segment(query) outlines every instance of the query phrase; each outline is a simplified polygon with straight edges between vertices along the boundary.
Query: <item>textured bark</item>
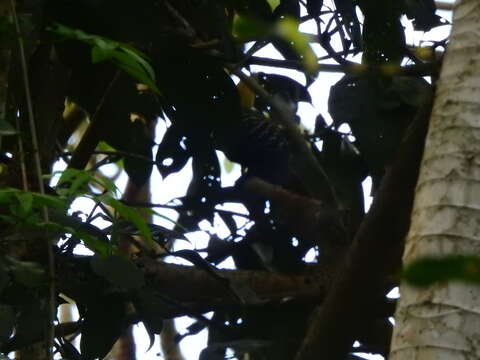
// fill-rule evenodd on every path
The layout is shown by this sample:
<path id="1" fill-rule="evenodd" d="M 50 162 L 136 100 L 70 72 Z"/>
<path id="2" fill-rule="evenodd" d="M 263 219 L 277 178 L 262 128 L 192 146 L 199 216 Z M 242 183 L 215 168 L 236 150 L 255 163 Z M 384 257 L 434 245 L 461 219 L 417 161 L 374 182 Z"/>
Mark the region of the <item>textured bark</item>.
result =
<path id="1" fill-rule="evenodd" d="M 198 306 L 202 304 L 206 306 L 204 312 L 223 306 L 233 306 L 241 304 L 226 284 L 205 271 L 196 267 L 168 264 L 145 258 L 139 261 L 139 265 L 143 267 L 145 276 L 151 286 L 161 293 L 182 303 L 191 303 Z M 250 292 L 245 289 L 250 289 L 260 300 L 280 301 L 286 298 L 295 297 L 301 301 L 306 300 L 322 299 L 325 295 L 330 282 L 329 269 L 316 269 L 315 273 L 307 275 L 290 275 L 274 273 L 263 271 L 237 270 L 229 270 L 224 269 L 215 271 L 219 276 L 229 280 L 231 286 L 235 288 L 238 284 L 240 294 Z"/>
<path id="2" fill-rule="evenodd" d="M 405 264 L 426 256 L 442 256 L 456 254 L 480 254 L 480 223 L 479 219 L 480 199 L 480 21 L 480 2 L 476 0 L 457 1 L 454 11 L 452 36 L 448 47 L 439 81 L 417 188 L 411 226 L 406 242 L 404 257 Z M 425 288 L 414 288 L 402 282 L 401 295 L 396 314 L 396 320 L 390 360 L 409 360 L 444 359 L 453 360 L 480 359 L 480 285 L 450 282 Z"/>

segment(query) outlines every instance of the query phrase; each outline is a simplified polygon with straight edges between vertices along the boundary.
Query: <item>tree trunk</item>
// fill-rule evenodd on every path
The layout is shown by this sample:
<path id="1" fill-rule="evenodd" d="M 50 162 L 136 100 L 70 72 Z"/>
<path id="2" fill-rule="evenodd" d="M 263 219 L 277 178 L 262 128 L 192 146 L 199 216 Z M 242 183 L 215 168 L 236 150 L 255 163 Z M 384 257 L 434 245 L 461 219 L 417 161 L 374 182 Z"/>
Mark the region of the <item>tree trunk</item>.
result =
<path id="1" fill-rule="evenodd" d="M 452 35 L 445 58 L 438 86 L 417 187 L 411 226 L 406 242 L 404 257 L 405 264 L 426 256 L 443 256 L 455 254 L 479 254 L 480 210 L 480 114 L 480 2 L 476 0 L 459 0 L 455 6 Z M 397 323 L 394 332 L 390 360 L 415 359 L 480 359 L 480 286 L 463 283 L 450 282 L 425 288 L 415 288 L 405 283 L 401 284 L 401 295 L 396 314 Z"/>

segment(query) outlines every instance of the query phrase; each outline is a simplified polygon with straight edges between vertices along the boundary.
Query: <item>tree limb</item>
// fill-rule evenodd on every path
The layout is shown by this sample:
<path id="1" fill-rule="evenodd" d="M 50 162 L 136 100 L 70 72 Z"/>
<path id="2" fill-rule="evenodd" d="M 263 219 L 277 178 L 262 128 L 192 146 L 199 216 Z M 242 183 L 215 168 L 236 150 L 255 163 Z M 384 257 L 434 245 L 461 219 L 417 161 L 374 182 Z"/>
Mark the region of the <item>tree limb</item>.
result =
<path id="1" fill-rule="evenodd" d="M 360 227 L 352 247 L 346 257 L 343 265 L 339 270 L 329 293 L 312 323 L 302 346 L 295 360 L 311 360 L 315 359 L 344 360 L 364 322 L 369 320 L 375 308 L 375 299 L 382 295 L 385 275 L 399 270 L 405 235 L 409 227 L 411 210 L 413 205 L 414 190 L 418 175 L 420 161 L 423 153 L 424 141 L 428 126 L 431 104 L 431 99 L 420 110 L 415 121 L 409 129 L 398 151 L 398 156 L 394 164 L 385 175 L 371 208 Z"/>
<path id="2" fill-rule="evenodd" d="M 148 285 L 163 295 L 183 304 L 191 304 L 196 309 L 200 309 L 205 312 L 218 308 L 235 307 L 242 305 L 228 288 L 226 283 L 197 267 L 172 264 L 157 261 L 147 257 L 137 259 L 137 264 L 143 271 Z M 217 270 L 216 273 L 229 281 L 233 288 L 238 284 L 245 288 L 249 288 L 260 301 L 281 301 L 287 298 L 294 298 L 318 302 L 325 296 L 331 280 L 329 268 L 323 267 L 315 267 L 310 273 L 302 275 L 290 275 L 260 271 L 236 270 Z M 77 292 L 78 285 L 75 280 L 82 271 L 74 263 L 88 259 L 83 257 L 79 260 L 71 257 L 66 258 L 62 255 L 58 260 L 58 274 L 58 287 L 59 291 L 74 299 Z M 90 273 L 83 276 L 95 276 Z M 172 314 L 177 317 L 182 314 Z"/>

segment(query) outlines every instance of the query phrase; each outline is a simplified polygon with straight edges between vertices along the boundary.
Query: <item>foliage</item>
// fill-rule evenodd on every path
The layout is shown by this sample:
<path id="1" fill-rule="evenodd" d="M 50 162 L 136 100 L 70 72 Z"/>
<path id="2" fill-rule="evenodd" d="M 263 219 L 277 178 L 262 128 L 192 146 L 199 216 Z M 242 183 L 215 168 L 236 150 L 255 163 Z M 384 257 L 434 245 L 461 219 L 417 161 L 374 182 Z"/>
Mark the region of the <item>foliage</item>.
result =
<path id="1" fill-rule="evenodd" d="M 457 281 L 476 283 L 480 282 L 480 259 L 476 256 L 460 256 L 456 256 L 429 258 L 423 258 L 411 264 L 404 269 L 403 275 L 405 279 L 414 285 L 421 286 L 427 286 L 438 282 Z"/>
<path id="2" fill-rule="evenodd" d="M 199 358 L 223 359 L 227 348 L 255 359 L 292 359 L 302 340 L 317 300 L 287 296 L 281 300 L 260 299 L 249 286 L 219 274 L 216 266 L 231 256 L 237 269 L 268 272 L 276 276 L 293 276 L 329 269 L 330 278 L 352 242 L 364 218 L 362 181 L 369 175 L 374 179 L 374 192 L 396 155 L 403 136 L 432 88 L 422 77 L 435 74 L 439 63 L 418 59 L 406 44 L 400 17 L 406 14 L 417 30 L 428 30 L 442 23 L 435 13 L 434 0 L 373 2 L 366 0 L 334 0 L 334 7 L 321 0 L 207 0 L 145 1 L 137 4 L 126 0 L 44 0 L 35 5 L 43 10 L 34 14 L 26 51 L 29 64 L 31 95 L 40 147 L 34 148 L 30 131 L 26 128 L 27 104 L 21 84 L 21 69 L 11 66 L 6 119 L 0 119 L 1 154 L 0 191 L 0 300 L 0 349 L 4 354 L 42 340 L 48 320 L 48 262 L 44 242 L 52 245 L 55 262 L 55 290 L 75 301 L 81 314 L 74 330 L 63 335 L 57 326 L 56 349 L 66 359 L 102 359 L 130 324 L 143 321 L 151 338 L 163 330 L 163 320 L 186 313 L 196 320 L 184 337 L 209 328 L 209 344 Z M 140 260 L 147 258 L 156 260 L 172 255 L 186 260 L 225 290 L 236 304 L 217 308 L 213 298 L 207 309 L 159 291 Z M 123 168 L 136 188 L 148 187 L 154 167 L 164 179 L 191 165 L 193 174 L 186 194 L 165 204 L 133 203 L 123 200 L 113 180 L 101 174 L 105 164 Z M 299 102 L 313 102 L 308 89 L 322 69 L 311 42 L 316 42 L 345 75 L 330 91 L 329 112 L 334 121 L 329 125 L 319 113 L 313 131 L 304 131 L 296 114 Z M 200 229 L 200 222 L 221 222 L 230 232 L 224 239 L 212 233 L 206 249 L 173 251 L 170 244 Z M 45 195 L 35 190 L 32 154 L 39 150 L 43 171 L 50 180 L 54 163 L 62 158 L 68 165 L 56 185 L 47 186 Z M 253 73 L 236 84 L 234 76 L 256 64 L 298 69 L 304 78 L 304 82 L 274 73 Z M 219 151 L 243 171 L 233 187 L 222 186 Z M 363 351 L 384 353 L 378 342 L 388 336 L 388 329 L 376 336 L 362 338 Z M 272 44 L 285 60 L 259 59 L 251 50 Z M 156 206 L 174 210 L 179 218 L 167 218 L 172 226 L 153 224 L 149 218 L 165 217 L 152 209 Z M 72 212 L 71 204 L 85 198 L 94 204 L 92 211 Z M 221 207 L 225 203 L 243 204 L 248 211 L 246 217 Z M 78 108 L 79 117 L 61 115 L 66 98 Z M 307 20 L 317 24 L 318 34 L 303 34 L 298 27 Z M 124 240 L 136 247 L 138 260 L 120 252 Z M 158 144 L 152 134 L 158 120 L 168 128 Z M 73 347 L 66 335 L 82 333 L 80 351 Z M 428 272 L 431 266 L 407 269 L 409 279 Z M 465 278 L 465 272 L 454 271 L 439 279 Z M 312 250 L 316 252 L 315 265 L 305 263 L 305 255 Z M 94 252 L 91 256 L 75 254 L 81 244 Z M 362 54 L 362 67 L 353 67 L 352 55 Z M 401 65 L 407 60 L 416 65 L 410 68 L 429 69 L 409 72 Z M 384 312 L 373 320 L 385 323 L 392 312 Z M 386 306 L 384 286 L 375 296 Z M 206 310 L 216 311 L 211 321 L 201 314 Z M 357 16 L 357 5 L 365 17 L 363 27 Z M 352 133 L 339 132 L 342 125 L 348 124 Z M 20 14 L 31 11 L 26 5 L 17 7 Z M 315 197 L 320 193 L 329 193 L 331 200 Z M 302 161 L 307 153 L 314 164 Z M 81 131 L 88 114 L 87 131 Z M 452 267 L 466 269 L 458 262 Z M 159 190 L 163 184 L 151 184 Z"/>

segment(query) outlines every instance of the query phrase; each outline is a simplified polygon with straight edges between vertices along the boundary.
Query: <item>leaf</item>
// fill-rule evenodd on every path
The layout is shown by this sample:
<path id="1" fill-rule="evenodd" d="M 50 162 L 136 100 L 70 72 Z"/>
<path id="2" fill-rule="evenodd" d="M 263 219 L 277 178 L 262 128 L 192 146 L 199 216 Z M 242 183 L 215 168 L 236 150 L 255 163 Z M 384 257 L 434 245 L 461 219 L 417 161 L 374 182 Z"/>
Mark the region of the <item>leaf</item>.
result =
<path id="1" fill-rule="evenodd" d="M 453 255 L 442 257 L 427 257 L 416 261 L 406 267 L 403 271 L 403 278 L 411 284 L 419 286 L 428 286 L 438 282 L 455 281 L 461 281 L 471 283 L 480 284 L 480 257 L 476 256 L 462 255 Z"/>
<path id="2" fill-rule="evenodd" d="M 158 89 L 155 82 L 155 75 L 153 69 L 148 62 L 148 57 L 141 52 L 128 45 L 105 37 L 88 34 L 80 30 L 71 28 L 57 23 L 46 29 L 63 37 L 82 41 L 92 46 L 92 62 L 97 63 L 102 61 L 111 60 L 119 67 L 137 80 L 147 85 L 153 91 L 159 93 Z"/>
<path id="3" fill-rule="evenodd" d="M 125 307 L 123 303 L 118 301 L 118 299 L 111 296 L 108 298 L 102 298 L 91 304 L 87 308 L 85 315 L 85 319 L 82 326 L 81 334 L 80 347 L 83 360 L 103 359 L 108 353 L 127 325 L 125 321 Z"/>
<path id="4" fill-rule="evenodd" d="M 307 37 L 307 36 L 298 31 L 299 21 L 291 17 L 286 17 L 279 20 L 276 25 L 275 32 L 279 37 L 285 40 L 290 44 L 300 57 L 303 65 L 305 69 L 309 74 L 315 76 L 318 72 L 319 68 L 317 56 L 311 47 Z"/>
<path id="5" fill-rule="evenodd" d="M 262 38 L 266 36 L 272 32 L 272 27 L 268 24 L 258 19 L 253 18 L 237 14 L 236 13 L 233 22 L 233 27 L 232 32 L 233 36 L 237 38 L 241 42 L 251 41 L 253 39 L 258 39 Z"/>
<path id="6" fill-rule="evenodd" d="M 112 59 L 113 58 L 114 50 L 110 49 L 105 49 L 101 47 L 97 46 L 96 46 L 92 48 L 91 55 L 91 59 L 93 64 Z"/>
<path id="7" fill-rule="evenodd" d="M 436 15 L 436 6 L 434 0 L 403 0 L 406 14 L 409 19 L 413 19 L 413 25 L 415 30 L 420 31 L 429 31 L 433 28 L 441 25 L 445 25 L 445 23 L 442 23 L 440 16 Z"/>
<path id="8" fill-rule="evenodd" d="M 284 17 L 288 17 L 296 19 L 298 22 L 300 19 L 300 5 L 298 0 L 280 0 L 280 5 L 274 10 L 274 14 L 275 18 L 280 19 Z"/>
<path id="9" fill-rule="evenodd" d="M 267 0 L 267 1 L 270 6 L 272 11 L 274 11 L 280 4 L 280 0 Z"/>
<path id="10" fill-rule="evenodd" d="M 113 284 L 128 290 L 140 289 L 145 283 L 143 272 L 139 269 L 130 261 L 119 255 L 113 255 L 108 257 L 93 256 L 91 259 L 91 266 L 94 272 L 106 279 Z"/>
<path id="11" fill-rule="evenodd" d="M 67 169 L 62 172 L 55 172 L 54 175 L 60 173 L 61 176 L 56 187 L 56 190 L 59 195 L 69 197 L 88 193 L 88 186 L 90 183 L 97 184 L 111 194 L 116 194 L 120 191 L 112 180 L 100 174 L 94 174 L 85 170 L 71 169 Z"/>
<path id="12" fill-rule="evenodd" d="M 414 95 L 405 96 L 403 88 L 415 93 L 416 97 L 423 97 L 425 93 L 425 86 L 418 84 L 412 85 L 410 81 L 405 82 L 396 80 L 387 83 L 374 76 L 358 76 L 346 75 L 331 88 L 328 106 L 336 129 L 345 122 L 349 125 L 356 140 L 355 145 L 359 150 L 369 169 L 375 175 L 382 175 L 386 165 L 391 161 L 400 143 L 405 130 L 416 114 L 417 108 L 406 103 L 402 98 L 411 99 Z"/>
<path id="13" fill-rule="evenodd" d="M 141 83 L 146 85 L 153 91 L 157 93 L 161 93 L 160 92 L 155 82 L 155 81 L 148 77 L 148 74 L 140 67 L 136 65 L 133 65 L 119 61 L 119 59 L 124 59 L 123 55 L 116 54 L 114 59 L 114 63 L 123 70 Z"/>
<path id="14" fill-rule="evenodd" d="M 33 198 L 33 203 L 35 207 L 38 207 L 45 206 L 49 208 L 55 209 L 66 210 L 68 206 L 67 207 L 67 202 L 62 199 L 59 199 L 58 197 L 46 194 L 35 193 L 31 193 Z"/>
<path id="15" fill-rule="evenodd" d="M 166 245 L 167 241 L 172 240 L 179 239 L 185 240 L 185 241 L 189 242 L 185 235 L 177 231 L 169 229 L 165 227 L 159 225 L 153 224 L 149 224 L 152 234 L 153 239 L 157 242 L 164 246 Z M 181 225 L 181 224 L 174 220 L 164 215 L 154 211 L 152 215 L 158 216 L 172 223 L 176 227 L 185 232 L 189 231 Z M 166 241 L 163 241 L 164 238 Z"/>
<path id="16" fill-rule="evenodd" d="M 162 301 L 160 297 L 156 295 L 154 291 L 150 289 L 145 288 L 138 291 L 134 301 L 135 307 L 138 311 L 141 318 L 149 332 L 151 332 L 154 334 L 160 334 L 163 328 L 163 320 L 169 315 L 165 312 L 166 304 Z"/>
<path id="17" fill-rule="evenodd" d="M 125 219 L 133 223 L 137 228 L 142 236 L 148 241 L 153 241 L 151 232 L 149 227 L 147 223 L 143 217 L 138 212 L 143 211 L 151 212 L 151 210 L 142 208 L 138 209 L 134 209 L 124 204 L 120 201 L 115 199 L 108 195 L 103 195 L 99 197 L 101 201 L 110 206 L 116 211 Z"/>
<path id="18" fill-rule="evenodd" d="M 279 5 L 280 1 L 278 0 L 273 0 L 269 1 L 265 0 L 237 0 L 234 4 L 235 9 L 236 13 L 244 16 L 253 18 L 264 21 L 269 22 L 273 20 L 272 11 Z"/>
<path id="19" fill-rule="evenodd" d="M 306 0 L 306 6 L 308 14 L 313 18 L 315 18 L 319 16 L 323 5 L 323 0 Z"/>
<path id="20" fill-rule="evenodd" d="M 395 92 L 403 103 L 410 106 L 419 108 L 418 107 L 422 106 L 425 102 L 431 95 L 432 91 L 432 87 L 427 81 L 422 78 L 417 78 L 409 76 L 397 76 L 392 79 L 392 91 Z"/>
<path id="21" fill-rule="evenodd" d="M 18 132 L 10 123 L 3 119 L 0 119 L 0 136 L 5 136 L 14 135 L 18 134 Z"/>
<path id="22" fill-rule="evenodd" d="M 33 197 L 32 193 L 26 192 L 19 192 L 15 194 L 15 195 L 18 201 L 20 209 L 24 215 L 25 216 L 31 212 L 32 211 L 33 203 Z"/>
<path id="23" fill-rule="evenodd" d="M 35 288 L 46 283 L 46 275 L 44 270 L 39 264 L 32 262 L 20 261 L 10 257 L 5 258 L 6 264 L 10 270 L 14 280 L 30 288 Z"/>
<path id="24" fill-rule="evenodd" d="M 7 205 L 12 205 L 16 201 L 23 199 L 27 202 L 27 206 L 30 206 L 30 197 L 32 198 L 33 206 L 37 208 L 43 206 L 51 208 L 62 209 L 66 209 L 67 205 L 65 201 L 54 196 L 32 192 L 26 192 L 18 189 L 10 188 L 0 189 L 0 204 Z"/>
<path id="25" fill-rule="evenodd" d="M 147 56 L 136 49 L 128 45 L 125 44 L 121 46 L 121 49 L 131 57 L 136 60 L 137 63 L 141 65 L 148 75 L 151 80 L 155 81 L 155 73 L 152 66 L 151 66 L 149 62 L 151 60 Z"/>
<path id="26" fill-rule="evenodd" d="M 112 247 L 110 243 L 106 243 L 99 239 L 86 233 L 80 232 L 74 232 L 71 234 L 79 238 L 83 241 L 85 246 L 96 254 L 103 256 L 107 256 L 107 255 L 112 253 Z"/>
<path id="27" fill-rule="evenodd" d="M 73 230 L 76 235 L 81 233 L 93 237 L 97 239 L 103 243 L 108 244 L 109 240 L 105 232 L 97 227 L 89 223 L 84 222 L 78 217 L 70 215 L 66 215 L 65 213 L 55 210 L 52 210 L 49 214 L 51 220 L 65 228 L 69 228 L 69 230 Z"/>
<path id="28" fill-rule="evenodd" d="M 184 137 L 181 127 L 178 123 L 173 123 L 167 130 L 161 143 L 158 148 L 155 161 L 159 172 L 164 180 L 170 174 L 180 171 L 186 164 L 191 155 L 189 151 L 182 146 L 182 144 Z M 172 160 L 170 164 L 164 163 L 168 159 Z"/>
<path id="29" fill-rule="evenodd" d="M 11 188 L 2 188 L 4 189 L 0 189 L 0 204 L 6 205 L 11 203 L 14 196 L 14 193 L 18 192 L 19 190 Z"/>

